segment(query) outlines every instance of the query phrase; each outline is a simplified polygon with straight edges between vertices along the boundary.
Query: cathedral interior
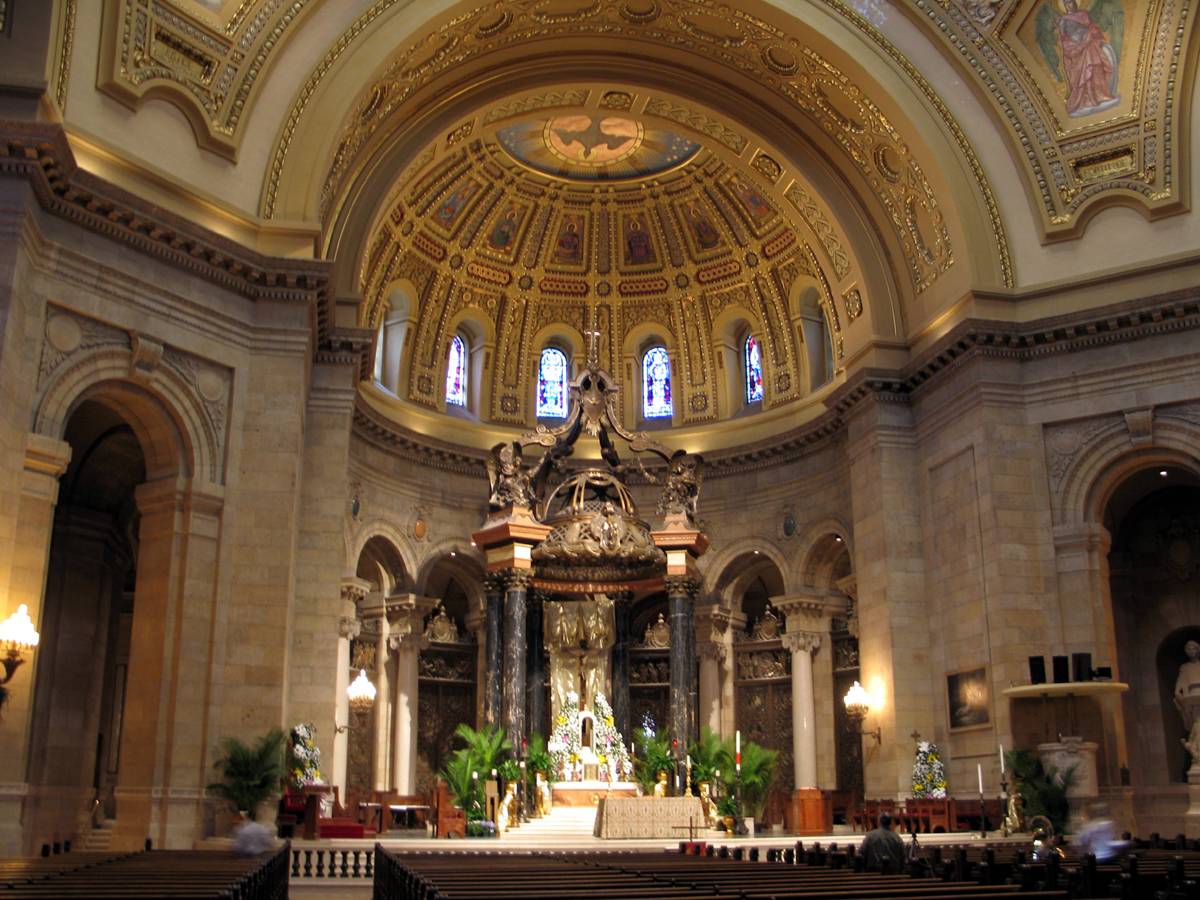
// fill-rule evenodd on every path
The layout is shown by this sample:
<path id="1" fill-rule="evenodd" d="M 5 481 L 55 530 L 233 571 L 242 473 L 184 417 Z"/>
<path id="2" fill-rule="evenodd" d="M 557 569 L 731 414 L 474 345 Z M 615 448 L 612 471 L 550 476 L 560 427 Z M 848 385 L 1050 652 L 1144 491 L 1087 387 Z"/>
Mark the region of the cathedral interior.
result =
<path id="1" fill-rule="evenodd" d="M 911 796 L 917 741 L 941 748 L 950 795 L 999 795 L 1004 750 L 1049 748 L 1087 763 L 1077 791 L 1135 833 L 1200 834 L 1200 723 L 1191 731 L 1188 642 L 1200 636 L 1200 215 L 1193 210 L 1199 33 L 1194 6 L 1175 0 L 169 0 L 0 0 L 0 621 L 24 607 L 39 640 L 21 645 L 8 622 L 1 722 L 0 851 L 12 857 L 108 823 L 114 848 L 188 847 L 227 828 L 209 786 L 222 740 L 311 723 L 327 781 L 350 793 L 431 791 L 459 725 L 502 724 L 515 743 L 549 731 L 564 705 L 607 697 L 622 735 L 649 719 L 686 741 L 707 728 L 779 751 L 767 819 L 797 832 L 803 791 L 899 800 Z M 378 693 L 371 706 L 350 705 L 347 690 L 361 671 Z"/>

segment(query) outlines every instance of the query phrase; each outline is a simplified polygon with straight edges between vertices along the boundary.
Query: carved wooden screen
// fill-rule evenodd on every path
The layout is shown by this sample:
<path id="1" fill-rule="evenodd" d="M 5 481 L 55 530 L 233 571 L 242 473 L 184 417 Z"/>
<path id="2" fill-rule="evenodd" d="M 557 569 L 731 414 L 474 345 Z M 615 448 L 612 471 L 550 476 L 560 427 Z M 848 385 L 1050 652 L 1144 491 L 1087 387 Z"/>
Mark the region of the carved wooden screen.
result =
<path id="1" fill-rule="evenodd" d="M 647 714 L 653 719 L 657 732 L 669 727 L 669 652 L 661 649 L 640 649 L 636 647 L 630 651 L 630 693 L 631 727 L 635 729 L 641 728 Z"/>
<path id="2" fill-rule="evenodd" d="M 436 775 L 459 744 L 454 737 L 454 732 L 460 723 L 475 726 L 475 644 L 464 644 L 460 646 L 435 645 L 421 653 L 419 661 L 418 749 L 417 790 L 423 793 L 433 790 Z"/>
<path id="3" fill-rule="evenodd" d="M 858 640 L 846 630 L 846 623 L 836 618 L 833 622 L 832 640 L 834 676 L 834 694 L 833 699 L 836 769 L 838 790 L 853 791 L 862 798 L 864 786 L 862 740 L 858 726 L 846 713 L 843 698 L 855 680 L 859 678 Z"/>
<path id="4" fill-rule="evenodd" d="M 778 752 L 773 788 L 763 817 L 765 822 L 782 821 L 782 800 L 790 795 L 794 785 L 792 710 L 790 663 L 791 656 L 778 639 L 744 641 L 735 645 L 737 726 L 741 731 L 743 741 L 751 741 Z"/>

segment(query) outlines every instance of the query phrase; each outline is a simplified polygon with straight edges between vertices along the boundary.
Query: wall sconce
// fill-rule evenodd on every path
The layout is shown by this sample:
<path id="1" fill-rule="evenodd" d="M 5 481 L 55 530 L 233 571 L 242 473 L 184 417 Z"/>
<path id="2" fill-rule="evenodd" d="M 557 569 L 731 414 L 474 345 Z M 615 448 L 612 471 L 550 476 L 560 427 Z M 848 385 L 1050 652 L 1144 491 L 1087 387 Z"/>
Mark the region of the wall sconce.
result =
<path id="1" fill-rule="evenodd" d="M 347 688 L 349 703 L 352 709 L 360 711 L 369 709 L 373 706 L 377 693 L 377 689 L 367 677 L 364 670 L 360 669 L 359 675 Z M 340 725 L 335 725 L 335 732 L 339 734 L 345 732 L 350 725 Z"/>
<path id="2" fill-rule="evenodd" d="M 22 603 L 13 614 L 0 624 L 0 647 L 6 652 L 1 662 L 4 669 L 4 676 L 0 681 L 0 685 L 8 684 L 17 668 L 23 664 L 25 651 L 31 651 L 38 645 L 40 637 L 29 616 L 27 605 Z"/>
<path id="3" fill-rule="evenodd" d="M 847 715 L 857 723 L 860 736 L 873 736 L 877 743 L 881 743 L 881 727 L 869 732 L 863 731 L 863 722 L 870 709 L 870 696 L 856 679 L 846 694 L 844 700 Z"/>

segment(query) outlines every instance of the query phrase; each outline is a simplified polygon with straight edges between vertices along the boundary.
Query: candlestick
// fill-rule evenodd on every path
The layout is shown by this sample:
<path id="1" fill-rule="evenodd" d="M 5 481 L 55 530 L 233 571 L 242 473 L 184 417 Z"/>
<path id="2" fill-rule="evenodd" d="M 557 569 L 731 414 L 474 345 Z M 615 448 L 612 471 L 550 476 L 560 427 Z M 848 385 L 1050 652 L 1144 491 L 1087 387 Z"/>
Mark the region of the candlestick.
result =
<path id="1" fill-rule="evenodd" d="M 983 791 L 982 767 L 981 764 L 977 764 L 977 769 L 979 792 L 982 797 Z"/>
<path id="2" fill-rule="evenodd" d="M 1003 777 L 1005 773 L 1005 762 L 1004 751 L 1002 743 L 999 744 L 1000 768 L 1000 773 Z"/>
<path id="3" fill-rule="evenodd" d="M 740 758 L 740 730 L 735 731 L 735 752 Z"/>

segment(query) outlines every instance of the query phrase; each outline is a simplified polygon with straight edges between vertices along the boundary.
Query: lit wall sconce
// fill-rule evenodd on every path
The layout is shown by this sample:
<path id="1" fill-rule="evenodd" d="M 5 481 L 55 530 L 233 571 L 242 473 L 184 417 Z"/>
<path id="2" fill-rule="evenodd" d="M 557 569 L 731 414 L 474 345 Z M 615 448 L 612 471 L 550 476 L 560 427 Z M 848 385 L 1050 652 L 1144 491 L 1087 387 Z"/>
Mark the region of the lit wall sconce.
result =
<path id="1" fill-rule="evenodd" d="M 367 677 L 364 670 L 360 669 L 359 676 L 346 688 L 351 708 L 355 710 L 367 710 L 373 706 L 377 693 L 377 689 Z M 335 724 L 335 732 L 340 734 L 348 729 L 349 725 L 340 725 Z"/>
<path id="2" fill-rule="evenodd" d="M 863 731 L 863 723 L 870 708 L 870 696 L 856 679 L 846 694 L 844 700 L 847 715 L 857 723 L 860 736 L 873 736 L 877 743 L 881 743 L 881 727 L 869 732 Z"/>
<path id="3" fill-rule="evenodd" d="M 7 684 L 15 673 L 16 669 L 24 663 L 26 651 L 31 651 L 38 645 L 40 637 L 28 614 L 27 604 L 20 604 L 15 612 L 0 624 L 0 649 L 6 651 L 3 660 L 4 676 L 0 681 L 0 685 Z"/>

